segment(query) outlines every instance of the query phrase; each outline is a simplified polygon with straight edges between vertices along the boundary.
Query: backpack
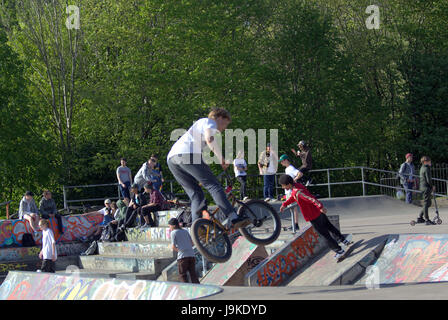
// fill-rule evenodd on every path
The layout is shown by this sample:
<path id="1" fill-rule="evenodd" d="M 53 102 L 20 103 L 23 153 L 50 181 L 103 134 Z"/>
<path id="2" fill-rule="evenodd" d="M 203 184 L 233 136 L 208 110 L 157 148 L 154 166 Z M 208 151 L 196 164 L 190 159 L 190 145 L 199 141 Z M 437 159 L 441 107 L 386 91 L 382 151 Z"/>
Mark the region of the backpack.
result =
<path id="1" fill-rule="evenodd" d="M 105 242 L 113 242 L 114 235 L 114 231 L 110 223 L 103 229 L 101 236 L 100 241 Z"/>
<path id="2" fill-rule="evenodd" d="M 87 250 L 80 255 L 93 255 L 98 254 L 98 246 L 97 241 L 93 241 Z"/>
<path id="3" fill-rule="evenodd" d="M 32 234 L 28 233 L 24 233 L 22 237 L 22 246 L 25 247 L 31 247 L 36 245 L 33 237 Z"/>
<path id="4" fill-rule="evenodd" d="M 177 217 L 179 223 L 182 223 L 182 227 L 190 227 L 192 223 L 192 219 L 191 210 L 189 209 L 184 209 Z"/>

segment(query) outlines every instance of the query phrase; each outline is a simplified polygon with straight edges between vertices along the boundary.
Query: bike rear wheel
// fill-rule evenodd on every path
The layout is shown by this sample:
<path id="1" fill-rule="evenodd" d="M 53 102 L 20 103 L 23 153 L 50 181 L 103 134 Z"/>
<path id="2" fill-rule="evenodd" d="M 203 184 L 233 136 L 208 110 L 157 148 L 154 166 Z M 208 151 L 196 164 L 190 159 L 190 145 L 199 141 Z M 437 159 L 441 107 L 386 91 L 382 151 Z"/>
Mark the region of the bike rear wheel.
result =
<path id="1" fill-rule="evenodd" d="M 191 233 L 193 242 L 200 253 L 209 261 L 217 263 L 222 263 L 227 261 L 230 259 L 232 252 L 232 246 L 228 236 L 225 231 L 216 224 L 207 219 L 200 218 L 194 221 L 191 227 Z"/>
<path id="2" fill-rule="evenodd" d="M 281 231 L 281 222 L 280 217 L 273 207 L 264 201 L 253 199 L 242 204 L 238 211 L 238 215 L 248 217 L 252 223 L 248 226 L 238 229 L 245 236 L 247 240 L 255 244 L 262 245 L 267 245 L 272 243 L 278 239 Z"/>

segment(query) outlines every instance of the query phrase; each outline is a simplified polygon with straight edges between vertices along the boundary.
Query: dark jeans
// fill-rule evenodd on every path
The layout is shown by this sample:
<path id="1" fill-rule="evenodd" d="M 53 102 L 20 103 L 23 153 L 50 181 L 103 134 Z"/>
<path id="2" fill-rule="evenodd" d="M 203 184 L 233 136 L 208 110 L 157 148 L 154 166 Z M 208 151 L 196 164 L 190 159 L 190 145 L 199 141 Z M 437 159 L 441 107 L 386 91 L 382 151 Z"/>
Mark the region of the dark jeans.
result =
<path id="1" fill-rule="evenodd" d="M 158 206 L 147 207 L 145 208 L 141 208 L 140 214 L 144 217 L 144 216 L 148 216 L 150 223 L 151 226 L 155 226 L 155 215 L 153 219 L 151 212 L 152 213 L 162 210 L 161 209 L 160 205 L 156 205 Z"/>
<path id="2" fill-rule="evenodd" d="M 54 216 L 57 222 L 57 226 L 58 230 L 61 235 L 63 234 L 63 229 L 62 218 L 60 214 L 58 213 L 57 212 Z M 43 214 L 40 216 L 44 219 L 50 219 L 50 215 L 48 214 Z"/>
<path id="3" fill-rule="evenodd" d="M 240 185 L 240 198 L 242 201 L 246 195 L 246 186 L 247 176 L 245 175 L 243 176 L 238 176 L 237 179 L 239 181 Z"/>
<path id="4" fill-rule="evenodd" d="M 264 198 L 274 198 L 274 189 L 275 179 L 275 175 L 264 175 L 264 183 L 263 194 Z"/>
<path id="5" fill-rule="evenodd" d="M 300 183 L 304 185 L 310 180 L 310 176 L 309 169 L 305 168 L 300 169 L 298 170 L 304 175 L 297 181 Z"/>
<path id="6" fill-rule="evenodd" d="M 128 181 L 124 183 L 126 187 L 123 187 L 120 183 L 119 185 L 120 191 L 123 198 L 127 198 L 130 199 L 130 194 L 129 190 L 131 185 L 130 181 Z"/>
<path id="7" fill-rule="evenodd" d="M 413 189 L 413 182 L 407 182 L 403 184 L 403 186 L 405 191 L 406 197 L 406 203 L 412 204 L 412 191 L 409 190 Z"/>
<path id="8" fill-rule="evenodd" d="M 192 283 L 200 283 L 196 273 L 196 269 L 195 267 L 196 261 L 195 257 L 188 257 L 177 260 L 178 266 L 178 271 L 182 281 L 186 283 L 188 283 L 188 279 L 187 272 L 191 275 L 190 276 Z"/>
<path id="9" fill-rule="evenodd" d="M 338 229 L 332 225 L 328 218 L 325 214 L 320 214 L 320 216 L 314 220 L 310 221 L 314 228 L 326 239 L 329 246 L 333 251 L 337 251 L 342 250 L 338 243 L 330 234 L 330 232 L 335 235 L 339 243 L 345 239 Z"/>
<path id="10" fill-rule="evenodd" d="M 431 188 L 427 188 L 423 193 L 424 205 L 420 213 L 420 218 L 423 218 L 423 216 L 425 220 L 429 220 L 429 217 L 428 210 L 431 205 L 432 201 L 431 202 L 432 196 L 432 190 Z"/>
<path id="11" fill-rule="evenodd" d="M 50 259 L 46 259 L 44 260 L 43 260 L 41 268 L 42 272 L 46 272 L 55 273 L 55 262 L 54 262 Z"/>
<path id="12" fill-rule="evenodd" d="M 171 157 L 168 161 L 168 167 L 177 181 L 184 189 L 191 201 L 192 222 L 201 217 L 202 210 L 207 210 L 207 205 L 204 193 L 199 183 L 209 192 L 219 209 L 227 216 L 234 211 L 234 209 L 228 199 L 221 185 L 212 172 L 209 166 L 204 163 L 202 159 L 196 160 L 197 163 L 194 162 L 194 157 L 192 154 L 178 155 Z"/>
<path id="13" fill-rule="evenodd" d="M 125 228 L 134 227 L 135 225 L 135 221 L 137 216 L 140 212 L 141 208 L 139 207 L 136 208 L 138 209 L 133 209 L 133 207 L 131 206 L 127 208 L 126 215 L 124 221 L 121 221 Z M 119 224 L 121 224 L 120 221 Z"/>

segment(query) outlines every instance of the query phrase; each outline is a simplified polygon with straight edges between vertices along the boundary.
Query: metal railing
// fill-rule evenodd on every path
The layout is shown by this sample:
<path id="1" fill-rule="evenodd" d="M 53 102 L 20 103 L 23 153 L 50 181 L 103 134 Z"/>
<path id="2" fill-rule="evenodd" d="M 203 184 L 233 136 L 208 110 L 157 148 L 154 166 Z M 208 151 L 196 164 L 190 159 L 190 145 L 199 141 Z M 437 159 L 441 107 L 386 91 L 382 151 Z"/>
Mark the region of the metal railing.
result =
<path id="1" fill-rule="evenodd" d="M 9 213 L 10 205 L 11 201 L 7 201 L 7 202 L 0 203 L 0 207 L 3 206 L 7 207 L 6 208 L 6 219 L 8 220 L 10 216 L 9 217 Z"/>
<path id="2" fill-rule="evenodd" d="M 364 196 L 378 194 L 384 194 L 394 196 L 398 190 L 404 190 L 397 177 L 398 172 L 359 166 L 354 167 L 332 168 L 309 170 L 313 181 L 308 187 L 313 191 L 313 188 L 318 188 L 325 189 L 328 198 L 335 197 L 335 190 L 337 186 L 356 185 L 360 185 L 360 189 L 357 192 L 353 189 L 349 191 L 350 195 L 356 194 Z M 103 184 L 76 186 L 63 186 L 64 200 L 64 209 L 69 211 L 69 203 L 77 203 L 101 201 L 108 198 L 112 200 L 121 199 L 121 195 L 118 183 L 111 183 L 107 184 Z M 67 194 L 69 189 L 84 188 L 110 187 L 117 186 L 117 197 L 112 197 L 76 199 L 69 200 Z M 253 196 L 250 191 L 259 197 L 260 189 L 262 190 L 262 185 L 263 176 L 259 175 L 248 174 L 247 185 L 251 185 L 250 180 L 254 179 L 252 188 L 247 188 L 248 194 Z M 432 178 L 436 187 L 436 195 L 444 197 L 448 195 L 448 179 Z M 170 192 L 177 196 L 186 196 L 184 192 L 175 192 L 174 184 L 176 184 L 177 190 L 182 190 L 175 180 L 165 180 L 164 186 L 169 185 Z M 276 197 L 284 193 L 278 182 L 278 177 L 285 173 L 277 173 L 275 177 L 275 193 Z M 420 194 L 423 192 L 415 188 L 410 191 Z M 332 179 L 332 174 L 339 176 Z M 379 192 L 372 190 L 374 188 L 378 188 Z M 418 176 L 414 175 L 414 176 L 418 182 Z"/>

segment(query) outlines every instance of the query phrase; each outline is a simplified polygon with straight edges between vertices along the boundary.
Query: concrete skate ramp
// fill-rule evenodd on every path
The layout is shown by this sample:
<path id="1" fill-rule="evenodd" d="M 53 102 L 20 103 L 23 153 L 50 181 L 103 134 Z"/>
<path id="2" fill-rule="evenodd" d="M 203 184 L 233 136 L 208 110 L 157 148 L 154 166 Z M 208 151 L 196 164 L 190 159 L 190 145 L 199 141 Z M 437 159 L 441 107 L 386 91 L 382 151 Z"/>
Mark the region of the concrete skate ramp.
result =
<path id="1" fill-rule="evenodd" d="M 359 217 L 366 216 L 372 217 L 373 216 L 384 216 L 402 214 L 408 214 L 411 212 L 417 212 L 418 210 L 415 206 L 391 197 L 382 195 L 378 195 L 376 196 L 354 197 L 346 197 L 326 199 L 319 199 L 329 211 L 329 214 L 337 214 L 341 216 L 355 216 Z"/>
<path id="2" fill-rule="evenodd" d="M 0 299 L 3 300 L 188 300 L 202 298 L 219 293 L 223 290 L 216 286 L 178 283 L 174 282 L 165 282 L 140 280 L 136 281 L 98 278 L 80 277 L 75 274 L 70 276 L 44 273 L 13 271 L 8 273 L 8 276 L 0 287 Z"/>
<path id="3" fill-rule="evenodd" d="M 287 286 L 299 287 L 308 286 L 352 285 L 362 277 L 365 273 L 367 268 L 378 259 L 388 238 L 388 235 L 381 236 L 368 239 L 362 238 L 358 234 L 353 237 L 354 242 L 348 249 L 350 253 L 344 260 L 338 263 L 334 258 L 334 251 L 327 249 L 310 261 L 310 267 L 305 269 L 288 282 Z"/>
<path id="4" fill-rule="evenodd" d="M 241 236 L 232 244 L 232 256 L 226 263 L 217 263 L 206 275 L 200 282 L 204 284 L 211 284 L 223 286 L 225 285 L 230 286 L 244 286 L 244 278 L 247 273 L 255 267 L 268 256 L 266 249 L 262 246 L 251 243 L 242 236 Z"/>
<path id="5" fill-rule="evenodd" d="M 372 266 L 369 271 L 357 284 L 373 283 L 371 285 L 380 284 L 414 283 L 421 282 L 435 282 L 448 281 L 448 234 L 403 234 L 399 235 L 390 235 L 379 258 Z"/>

